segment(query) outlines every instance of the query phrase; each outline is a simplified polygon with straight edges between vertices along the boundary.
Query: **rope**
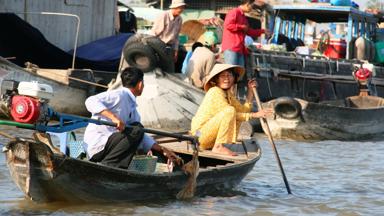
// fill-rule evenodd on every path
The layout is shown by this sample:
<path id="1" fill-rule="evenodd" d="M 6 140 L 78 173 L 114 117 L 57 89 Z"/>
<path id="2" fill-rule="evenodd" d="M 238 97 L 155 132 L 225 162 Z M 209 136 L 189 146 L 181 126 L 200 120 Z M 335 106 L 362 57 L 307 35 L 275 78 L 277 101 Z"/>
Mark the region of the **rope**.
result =
<path id="1" fill-rule="evenodd" d="M 269 75 L 267 72 L 267 79 L 266 77 L 269 93 L 271 98 L 273 98 L 273 96 L 270 84 Z M 265 66 L 266 64 L 266 58 L 264 53 L 262 53 L 263 63 Z M 275 63 L 275 59 L 271 56 L 270 57 L 273 62 L 274 63 Z M 273 70 L 272 68 L 269 69 Z"/>
<path id="2" fill-rule="evenodd" d="M 184 187 L 176 196 L 177 199 L 189 199 L 193 197 L 195 192 L 197 183 L 196 180 L 199 173 L 199 172 L 198 149 L 196 147 L 193 152 L 193 156 L 192 160 L 185 164 L 182 168 L 187 175 L 189 176 L 186 184 Z"/>

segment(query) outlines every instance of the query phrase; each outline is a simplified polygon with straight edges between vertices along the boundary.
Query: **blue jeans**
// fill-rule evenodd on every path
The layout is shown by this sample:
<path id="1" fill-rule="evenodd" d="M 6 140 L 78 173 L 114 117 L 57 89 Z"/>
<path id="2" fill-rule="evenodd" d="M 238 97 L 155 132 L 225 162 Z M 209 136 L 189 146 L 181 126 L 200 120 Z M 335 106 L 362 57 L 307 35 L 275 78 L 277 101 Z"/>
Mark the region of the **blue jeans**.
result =
<path id="1" fill-rule="evenodd" d="M 224 53 L 224 62 L 227 64 L 238 65 L 243 67 L 245 66 L 245 62 L 244 55 L 240 53 L 235 52 L 230 50 L 225 50 Z"/>

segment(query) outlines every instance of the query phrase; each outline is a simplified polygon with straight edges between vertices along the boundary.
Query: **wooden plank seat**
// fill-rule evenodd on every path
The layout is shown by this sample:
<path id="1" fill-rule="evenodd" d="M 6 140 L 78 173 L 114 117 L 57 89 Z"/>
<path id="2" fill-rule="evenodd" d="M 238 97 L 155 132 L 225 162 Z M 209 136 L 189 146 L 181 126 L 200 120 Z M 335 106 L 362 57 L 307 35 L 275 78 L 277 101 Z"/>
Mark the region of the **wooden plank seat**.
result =
<path id="1" fill-rule="evenodd" d="M 203 157 L 221 160 L 226 161 L 231 163 L 242 162 L 249 159 L 246 155 L 244 151 L 244 148 L 241 143 L 238 143 L 234 144 L 229 144 L 225 146 L 229 148 L 238 154 L 237 156 L 231 156 L 213 152 L 210 150 L 199 150 L 199 157 Z M 176 153 L 191 155 L 193 154 L 193 148 L 192 144 L 188 143 L 185 141 L 179 142 L 175 142 L 174 140 L 169 142 L 165 142 L 163 141 L 167 139 L 159 139 L 157 140 L 160 145 L 172 150 Z M 257 152 L 253 151 L 251 147 L 248 151 L 248 156 L 251 157 L 257 154 Z"/>

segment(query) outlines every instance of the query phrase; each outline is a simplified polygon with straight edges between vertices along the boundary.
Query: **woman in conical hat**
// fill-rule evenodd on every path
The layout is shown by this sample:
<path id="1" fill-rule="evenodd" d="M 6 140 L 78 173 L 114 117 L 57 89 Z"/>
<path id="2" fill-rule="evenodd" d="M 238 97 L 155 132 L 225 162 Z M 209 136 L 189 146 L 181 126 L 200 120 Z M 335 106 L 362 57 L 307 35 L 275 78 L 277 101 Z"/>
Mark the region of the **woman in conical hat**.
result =
<path id="1" fill-rule="evenodd" d="M 237 100 L 232 92 L 233 85 L 244 75 L 244 68 L 236 65 L 224 64 L 216 64 L 207 77 L 204 87 L 206 94 L 195 116 L 193 117 L 191 125 L 191 132 L 194 136 L 199 134 L 200 147 L 203 149 L 210 149 L 214 152 L 222 153 L 228 155 L 235 156 L 236 154 L 222 144 L 231 144 L 236 142 L 239 127 L 241 122 L 254 118 L 267 117 L 273 113 L 272 109 L 261 110 L 257 112 L 251 112 L 253 96 L 252 90 L 257 84 L 255 80 L 248 81 L 248 92 L 246 102 L 242 104 Z"/>

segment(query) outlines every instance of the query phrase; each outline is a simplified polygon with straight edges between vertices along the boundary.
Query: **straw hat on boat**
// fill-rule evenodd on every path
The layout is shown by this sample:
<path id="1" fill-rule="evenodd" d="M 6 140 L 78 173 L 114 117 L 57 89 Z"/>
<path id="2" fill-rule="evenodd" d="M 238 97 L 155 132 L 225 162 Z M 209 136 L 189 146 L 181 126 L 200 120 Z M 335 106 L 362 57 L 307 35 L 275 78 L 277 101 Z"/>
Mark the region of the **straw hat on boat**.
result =
<path id="1" fill-rule="evenodd" d="M 217 75 L 224 71 L 229 70 L 231 70 L 237 73 L 238 75 L 236 82 L 241 79 L 242 76 L 244 75 L 245 71 L 243 67 L 237 65 L 225 64 L 224 64 L 216 63 L 213 68 L 207 77 L 206 81 L 204 85 L 204 91 L 206 91 L 207 92 L 210 88 L 214 86 L 214 84 L 212 81 L 213 78 Z"/>

